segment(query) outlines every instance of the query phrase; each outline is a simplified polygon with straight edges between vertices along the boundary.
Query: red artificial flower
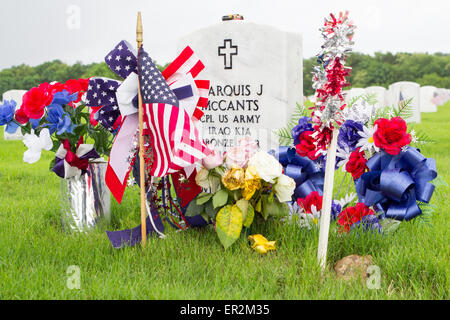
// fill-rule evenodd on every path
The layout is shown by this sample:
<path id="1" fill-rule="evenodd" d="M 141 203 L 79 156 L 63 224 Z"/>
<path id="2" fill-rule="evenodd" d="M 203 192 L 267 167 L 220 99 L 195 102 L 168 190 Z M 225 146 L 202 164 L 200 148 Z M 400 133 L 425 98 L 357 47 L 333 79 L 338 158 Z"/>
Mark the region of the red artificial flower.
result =
<path id="1" fill-rule="evenodd" d="M 28 123 L 29 119 L 29 117 L 27 116 L 22 108 L 20 108 L 16 110 L 15 115 L 15 120 L 19 123 L 23 125 L 24 124 Z"/>
<path id="2" fill-rule="evenodd" d="M 314 205 L 317 211 L 320 211 L 322 208 L 323 195 L 321 197 L 317 191 L 314 191 L 304 198 L 299 198 L 298 197 L 297 202 L 300 207 L 304 209 L 307 214 L 312 214 L 311 207 Z"/>
<path id="3" fill-rule="evenodd" d="M 317 148 L 320 150 L 326 150 L 331 141 L 332 132 L 333 130 L 333 126 L 329 127 L 324 127 L 321 129 L 319 128 L 323 125 L 322 124 L 314 126 L 314 129 L 317 135 L 316 138 L 317 144 Z"/>
<path id="4" fill-rule="evenodd" d="M 406 122 L 400 117 L 395 117 L 389 120 L 384 118 L 377 119 L 374 123 L 374 127 L 376 124 L 377 128 L 373 136 L 375 146 L 381 148 L 391 155 L 398 155 L 400 152 L 402 147 L 409 144 L 411 141 L 411 135 L 406 132 L 407 128 Z"/>
<path id="5" fill-rule="evenodd" d="M 28 118 L 36 119 L 40 119 L 44 115 L 44 111 L 45 107 L 51 103 L 53 99 L 53 95 L 50 90 L 50 85 L 47 83 L 43 83 L 38 87 L 34 87 L 24 94 L 22 106 L 20 108 Z"/>
<path id="6" fill-rule="evenodd" d="M 316 160 L 319 156 L 320 155 L 316 155 L 317 148 L 315 144 L 314 145 L 315 140 L 310 136 L 313 134 L 313 131 L 305 131 L 300 134 L 299 139 L 300 143 L 296 145 L 296 150 L 299 155 L 303 157 L 307 156 L 309 158 L 312 160 Z"/>
<path id="7" fill-rule="evenodd" d="M 49 85 L 49 87 L 48 91 L 52 94 L 63 91 L 65 88 L 64 84 L 58 83 L 60 82 L 56 82 L 54 83 Z"/>
<path id="8" fill-rule="evenodd" d="M 79 80 L 73 79 L 67 80 L 64 85 L 64 89 L 66 89 L 70 94 L 77 93 L 78 93 L 77 100 L 73 102 L 76 103 L 80 102 L 83 94 L 87 91 L 89 82 L 89 78 L 85 79 L 80 78 Z M 72 104 L 72 103 L 70 105 L 74 106 Z"/>
<path id="9" fill-rule="evenodd" d="M 364 151 L 360 152 L 360 148 L 358 148 L 352 152 L 347 163 L 345 168 L 347 172 L 351 173 L 353 178 L 353 179 L 357 179 L 366 171 L 367 167 L 366 162 L 367 164 L 367 161 L 364 156 Z"/>
<path id="10" fill-rule="evenodd" d="M 77 81 L 79 81 L 81 89 L 84 93 L 85 92 L 89 89 L 88 88 L 90 78 L 86 78 L 86 79 L 81 78 Z"/>
<path id="11" fill-rule="evenodd" d="M 350 229 L 351 225 L 358 222 L 359 221 L 365 216 L 374 214 L 374 211 L 368 207 L 363 203 L 358 203 L 353 207 L 349 207 L 343 210 L 338 216 L 337 222 L 347 233 Z"/>

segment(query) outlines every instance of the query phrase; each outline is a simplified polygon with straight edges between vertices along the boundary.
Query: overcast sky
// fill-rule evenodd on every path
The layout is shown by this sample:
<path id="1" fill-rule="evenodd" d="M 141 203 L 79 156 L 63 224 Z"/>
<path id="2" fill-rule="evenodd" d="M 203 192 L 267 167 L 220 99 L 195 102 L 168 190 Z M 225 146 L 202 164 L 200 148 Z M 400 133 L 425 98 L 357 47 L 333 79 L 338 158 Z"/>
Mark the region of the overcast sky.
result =
<path id="1" fill-rule="evenodd" d="M 303 55 L 307 58 L 314 56 L 321 44 L 319 29 L 325 16 L 331 13 L 349 9 L 351 18 L 357 26 L 355 37 L 355 51 L 367 53 L 381 52 L 450 52 L 450 26 L 449 22 L 450 0 L 311 0 L 305 1 L 293 0 L 29 0 L 0 0 L 0 7 L 0 69 L 6 68 L 23 63 L 34 65 L 47 61 L 58 59 L 68 63 L 79 61 L 86 63 L 102 61 L 106 53 L 122 38 L 135 43 L 136 12 L 142 11 L 144 30 L 144 44 L 146 49 L 157 62 L 162 63 L 168 62 L 176 56 L 177 39 L 193 31 L 219 22 L 224 14 L 239 13 L 248 21 L 275 26 L 283 30 L 297 32 L 303 34 Z"/>

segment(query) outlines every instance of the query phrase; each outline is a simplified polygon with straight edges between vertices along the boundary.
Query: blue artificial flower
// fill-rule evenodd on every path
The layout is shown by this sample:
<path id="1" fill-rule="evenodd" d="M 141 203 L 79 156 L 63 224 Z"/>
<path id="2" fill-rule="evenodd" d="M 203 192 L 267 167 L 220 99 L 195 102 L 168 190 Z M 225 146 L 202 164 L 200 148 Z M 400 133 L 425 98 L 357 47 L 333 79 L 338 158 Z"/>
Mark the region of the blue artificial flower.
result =
<path id="1" fill-rule="evenodd" d="M 346 145 L 350 150 L 350 152 L 354 151 L 358 142 L 361 137 L 358 133 L 358 131 L 363 131 L 363 124 L 352 120 L 346 120 L 341 127 L 339 131 L 338 141 L 338 145 L 343 149 Z"/>
<path id="2" fill-rule="evenodd" d="M 305 131 L 312 131 L 313 129 L 313 127 L 311 123 L 309 123 L 310 119 L 309 117 L 303 116 L 305 117 L 301 117 L 298 121 L 298 125 L 292 128 L 291 134 L 294 140 L 294 145 L 296 145 L 300 143 L 299 138 L 300 134 Z"/>
<path id="3" fill-rule="evenodd" d="M 331 211 L 331 215 L 332 221 L 336 220 L 337 217 L 342 210 L 340 203 L 334 200 L 332 202 Z"/>
<path id="4" fill-rule="evenodd" d="M 58 104 L 52 104 L 48 109 L 47 121 L 50 123 L 44 125 L 49 128 L 50 134 L 52 134 L 56 131 L 59 136 L 65 132 L 72 133 L 74 127 L 71 122 L 70 116 L 65 112 L 63 110 L 62 106 Z"/>
<path id="5" fill-rule="evenodd" d="M 68 91 L 64 89 L 64 90 L 60 92 L 56 92 L 53 97 L 53 100 L 50 106 L 49 107 L 52 105 L 59 105 L 61 106 L 77 100 L 78 93 L 77 92 L 71 95 L 70 95 Z"/>
<path id="6" fill-rule="evenodd" d="M 5 131 L 10 134 L 15 133 L 19 125 L 15 122 L 13 120 L 16 106 L 16 102 L 13 100 L 8 101 L 6 99 L 2 105 L 0 105 L 0 126 L 6 125 Z"/>
<path id="7" fill-rule="evenodd" d="M 13 100 L 8 101 L 6 99 L 2 105 L 0 105 L 0 126 L 4 125 L 10 122 L 13 118 L 15 111 L 16 106 L 16 102 Z"/>
<path id="8" fill-rule="evenodd" d="M 38 119 L 34 119 L 30 118 L 29 121 L 31 124 L 33 129 L 36 129 L 39 125 L 42 118 Z"/>

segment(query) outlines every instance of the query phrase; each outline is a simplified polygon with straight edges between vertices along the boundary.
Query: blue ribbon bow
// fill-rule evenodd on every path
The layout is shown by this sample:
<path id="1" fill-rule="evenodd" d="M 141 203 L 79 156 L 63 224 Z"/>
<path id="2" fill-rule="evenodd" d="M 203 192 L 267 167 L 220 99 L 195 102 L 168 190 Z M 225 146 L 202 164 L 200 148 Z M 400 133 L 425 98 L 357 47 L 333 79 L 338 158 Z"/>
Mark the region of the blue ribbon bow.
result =
<path id="1" fill-rule="evenodd" d="M 282 146 L 276 151 L 272 152 L 275 158 L 282 164 L 285 174 L 293 179 L 297 185 L 293 195 L 293 200 L 295 201 L 299 198 L 304 198 L 312 192 L 317 191 L 321 196 L 323 191 L 324 177 L 324 172 L 321 166 L 319 167 L 317 162 L 313 161 L 306 157 L 301 157 L 296 151 L 294 147 Z"/>
<path id="2" fill-rule="evenodd" d="M 410 220 L 423 213 L 417 204 L 417 200 L 422 202 L 429 203 L 435 187 L 429 181 L 435 179 L 437 175 L 436 164 L 434 159 L 430 158 L 425 158 L 418 149 L 408 146 L 406 150 L 395 156 L 390 155 L 383 151 L 374 155 L 371 159 L 368 160 L 367 165 L 370 171 L 365 173 L 357 180 L 355 180 L 355 185 L 359 201 L 364 203 L 368 206 L 374 206 L 375 209 L 381 212 L 383 217 L 399 220 Z"/>

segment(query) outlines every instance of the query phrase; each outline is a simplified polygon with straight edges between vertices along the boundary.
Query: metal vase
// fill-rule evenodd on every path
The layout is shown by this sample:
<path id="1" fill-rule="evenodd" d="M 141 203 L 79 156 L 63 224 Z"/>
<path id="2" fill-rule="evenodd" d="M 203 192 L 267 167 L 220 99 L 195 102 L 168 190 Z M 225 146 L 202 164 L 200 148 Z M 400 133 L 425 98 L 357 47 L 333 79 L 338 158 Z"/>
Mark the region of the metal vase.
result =
<path id="1" fill-rule="evenodd" d="M 110 208 L 111 204 L 110 197 L 110 192 L 105 181 L 105 175 L 107 166 L 107 162 L 100 160 L 94 160 L 90 162 L 86 173 L 79 176 L 61 180 L 62 210 L 62 217 L 64 228 L 69 231 L 79 231 L 77 232 L 87 231 L 95 227 L 99 221 L 103 219 L 110 220 Z"/>

